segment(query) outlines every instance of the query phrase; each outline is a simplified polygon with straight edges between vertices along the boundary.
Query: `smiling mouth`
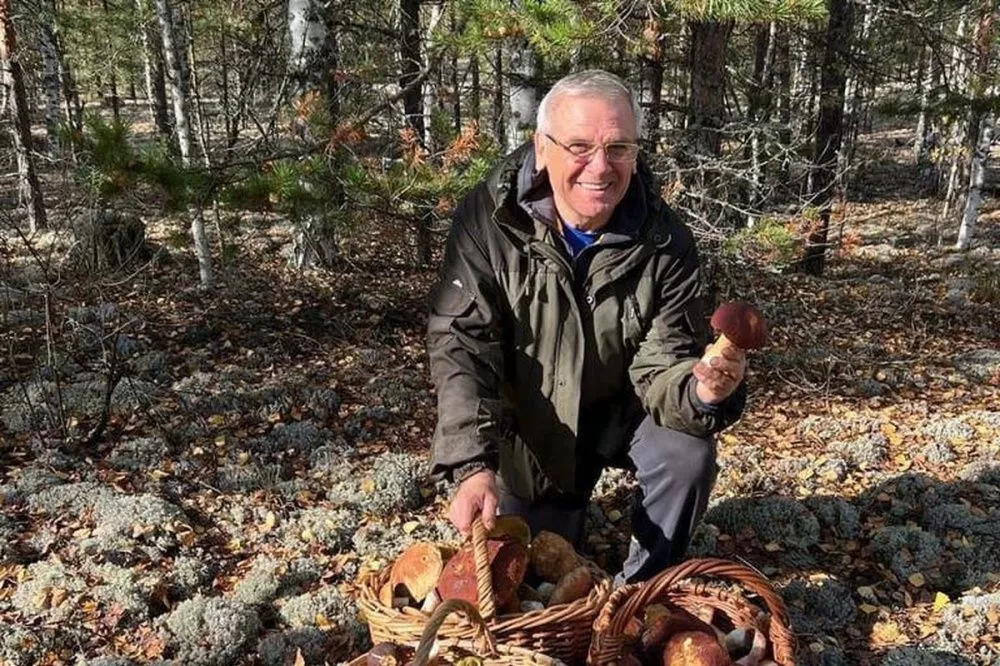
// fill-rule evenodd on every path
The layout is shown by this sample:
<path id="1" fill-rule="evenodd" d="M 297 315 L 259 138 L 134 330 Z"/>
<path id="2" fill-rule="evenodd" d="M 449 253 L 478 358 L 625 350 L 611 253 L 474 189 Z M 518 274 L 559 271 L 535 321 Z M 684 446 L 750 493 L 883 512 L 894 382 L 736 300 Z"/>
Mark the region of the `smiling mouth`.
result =
<path id="1" fill-rule="evenodd" d="M 578 186 L 589 191 L 604 191 L 611 187 L 611 183 L 598 184 L 592 183 L 577 183 Z"/>

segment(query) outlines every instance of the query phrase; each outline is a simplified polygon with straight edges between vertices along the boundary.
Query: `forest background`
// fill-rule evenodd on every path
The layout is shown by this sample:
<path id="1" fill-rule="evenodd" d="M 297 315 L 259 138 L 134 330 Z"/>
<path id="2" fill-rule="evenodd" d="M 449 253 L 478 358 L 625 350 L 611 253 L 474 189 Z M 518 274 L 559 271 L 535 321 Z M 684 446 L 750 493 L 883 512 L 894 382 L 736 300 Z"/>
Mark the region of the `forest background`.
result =
<path id="1" fill-rule="evenodd" d="M 592 0 L 329 1 L 311 0 L 0 0 L 0 664 L 323 664 L 348 660 L 366 647 L 367 633 L 352 598 L 357 573 L 385 563 L 414 539 L 456 540 L 443 514 L 451 488 L 422 474 L 435 413 L 423 346 L 424 303 L 455 202 L 504 154 L 528 138 L 540 95 L 561 75 L 590 66 L 615 71 L 637 90 L 645 114 L 643 148 L 669 202 L 684 214 L 699 240 L 710 298 L 753 300 L 773 322 L 773 343 L 751 362 L 752 402 L 744 419 L 720 438 L 720 482 L 692 553 L 738 558 L 769 574 L 791 608 L 801 664 L 1000 664 L 1000 225 L 990 158 L 997 118 L 996 3 L 911 0 Z M 610 470 L 602 479 L 588 513 L 588 553 L 611 572 L 620 567 L 629 530 L 630 475 Z"/>

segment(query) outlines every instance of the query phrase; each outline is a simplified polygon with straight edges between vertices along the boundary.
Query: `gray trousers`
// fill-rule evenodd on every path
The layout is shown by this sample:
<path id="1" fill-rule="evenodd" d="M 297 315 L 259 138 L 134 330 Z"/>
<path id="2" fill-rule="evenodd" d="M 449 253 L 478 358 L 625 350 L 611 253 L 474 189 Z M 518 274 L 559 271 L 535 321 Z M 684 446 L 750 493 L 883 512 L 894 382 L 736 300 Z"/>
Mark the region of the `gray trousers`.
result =
<path id="1" fill-rule="evenodd" d="M 628 556 L 624 564 L 623 574 L 628 583 L 646 580 L 665 568 L 682 560 L 694 530 L 704 513 L 717 475 L 715 439 L 704 439 L 658 426 L 647 416 L 636 429 L 629 447 L 628 456 L 634 468 L 638 485 L 632 508 L 632 535 Z M 540 530 L 549 530 L 562 535 L 580 548 L 583 543 L 587 503 L 546 500 L 531 502 L 501 491 L 499 512 L 520 514 L 535 533 Z"/>

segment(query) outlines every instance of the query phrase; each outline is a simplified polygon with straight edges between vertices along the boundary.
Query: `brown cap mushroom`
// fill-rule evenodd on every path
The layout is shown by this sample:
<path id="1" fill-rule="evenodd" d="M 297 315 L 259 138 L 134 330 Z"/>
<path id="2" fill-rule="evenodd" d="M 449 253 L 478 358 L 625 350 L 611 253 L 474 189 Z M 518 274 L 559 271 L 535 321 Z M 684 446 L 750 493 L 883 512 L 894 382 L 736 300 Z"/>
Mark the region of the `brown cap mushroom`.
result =
<path id="1" fill-rule="evenodd" d="M 719 334 L 719 338 L 706 351 L 702 361 L 708 362 L 712 357 L 722 355 L 725 348 L 737 348 L 743 350 L 759 349 L 765 344 L 767 337 L 767 324 L 762 313 L 754 306 L 744 302 L 729 302 L 718 307 L 711 318 L 711 326 Z"/>
<path id="2" fill-rule="evenodd" d="M 419 604 L 436 587 L 444 566 L 444 556 L 439 547 L 435 544 L 427 542 L 417 542 L 408 548 L 396 561 L 391 570 L 389 583 L 394 591 L 397 585 L 403 585 L 411 597 Z"/>
<path id="3" fill-rule="evenodd" d="M 501 609 L 514 594 L 524 579 L 528 564 L 528 553 L 520 542 L 510 537 L 488 539 L 487 545 L 495 605 Z M 473 604 L 479 604 L 475 559 L 472 543 L 468 543 L 457 552 L 446 564 L 438 582 L 437 590 L 442 600 L 461 599 Z"/>
<path id="4" fill-rule="evenodd" d="M 732 666 L 733 664 L 726 649 L 721 645 L 714 633 L 694 630 L 676 633 L 669 638 L 662 652 L 662 666 Z"/>

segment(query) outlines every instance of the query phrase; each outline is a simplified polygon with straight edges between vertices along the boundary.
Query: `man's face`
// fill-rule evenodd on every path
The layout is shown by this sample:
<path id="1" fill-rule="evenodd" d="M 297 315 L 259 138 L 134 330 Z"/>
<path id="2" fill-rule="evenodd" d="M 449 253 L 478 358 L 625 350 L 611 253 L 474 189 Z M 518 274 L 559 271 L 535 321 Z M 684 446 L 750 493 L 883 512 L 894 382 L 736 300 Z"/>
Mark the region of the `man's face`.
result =
<path id="1" fill-rule="evenodd" d="M 609 162 L 604 149 L 598 149 L 588 161 L 583 162 L 541 132 L 536 132 L 534 142 L 537 169 L 547 168 L 557 210 L 564 223 L 586 230 L 596 230 L 608 223 L 615 208 L 623 200 L 635 168 L 635 161 Z M 565 146 L 579 144 L 604 145 L 617 142 L 635 143 L 637 139 L 636 121 L 630 105 L 623 99 L 605 99 L 589 96 L 570 96 L 562 95 L 552 100 L 549 116 L 549 136 Z"/>

